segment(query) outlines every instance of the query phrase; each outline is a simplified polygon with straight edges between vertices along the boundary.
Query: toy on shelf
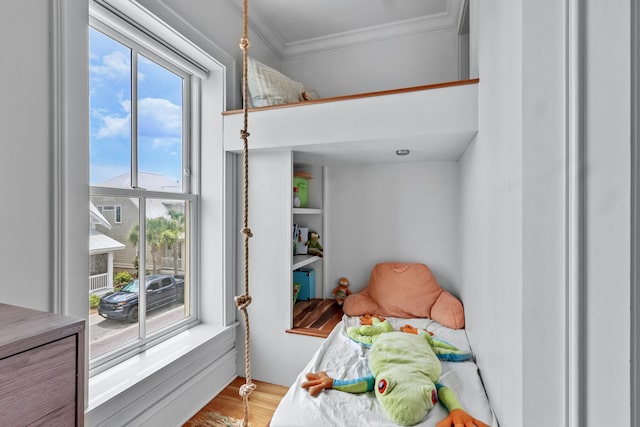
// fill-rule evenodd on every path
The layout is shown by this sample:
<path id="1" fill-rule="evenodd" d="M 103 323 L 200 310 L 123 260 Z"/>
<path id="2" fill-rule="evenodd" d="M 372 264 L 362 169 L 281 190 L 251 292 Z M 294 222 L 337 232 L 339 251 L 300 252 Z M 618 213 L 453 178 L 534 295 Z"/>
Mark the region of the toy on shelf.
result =
<path id="1" fill-rule="evenodd" d="M 295 196 L 294 197 L 294 207 L 299 208 L 307 208 L 309 195 L 308 190 L 308 181 L 313 178 L 313 175 L 309 173 L 300 171 L 295 171 L 293 181 L 294 188 L 298 189 L 296 192 L 294 189 L 294 193 L 297 193 L 298 202 L 296 207 Z"/>
<path id="2" fill-rule="evenodd" d="M 336 302 L 341 306 L 347 296 L 351 294 L 349 287 L 349 280 L 345 277 L 341 277 L 338 281 L 338 286 L 334 289 L 332 293 L 336 298 Z"/>
<path id="3" fill-rule="evenodd" d="M 323 248 L 319 241 L 320 237 L 318 233 L 314 231 L 309 231 L 309 238 L 305 244 L 307 247 L 307 254 L 316 256 L 323 257 Z"/>

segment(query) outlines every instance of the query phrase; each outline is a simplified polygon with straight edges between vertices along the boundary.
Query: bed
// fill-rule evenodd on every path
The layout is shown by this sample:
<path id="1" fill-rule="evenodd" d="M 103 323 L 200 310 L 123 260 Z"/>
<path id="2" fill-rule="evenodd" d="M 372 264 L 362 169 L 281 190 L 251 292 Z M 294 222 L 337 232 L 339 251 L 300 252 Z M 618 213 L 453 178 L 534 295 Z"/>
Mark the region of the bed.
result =
<path id="1" fill-rule="evenodd" d="M 368 374 L 367 356 L 368 348 L 351 340 L 347 335 L 346 331 L 349 326 L 357 326 L 360 322 L 360 318 L 345 315 L 298 376 L 280 403 L 272 418 L 271 427 L 317 426 L 396 426 L 386 416 L 379 405 L 373 393 L 352 394 L 334 390 L 325 390 L 315 397 L 311 397 L 307 391 L 300 386 L 305 380 L 305 373 L 325 371 L 334 377 L 344 379 L 357 378 Z M 492 426 L 498 425 L 492 411 L 475 362 L 466 360 L 465 362 L 442 362 L 443 372 L 440 381 L 454 390 L 465 409 L 476 418 Z M 471 350 L 465 330 L 448 328 L 433 320 L 421 318 L 410 319 L 400 318 L 387 318 L 395 330 L 406 324 L 433 332 L 436 336 L 453 344 L 462 350 Z M 440 405 L 436 405 L 418 426 L 434 426 L 447 415 L 447 411 Z"/>
<path id="2" fill-rule="evenodd" d="M 383 314 L 395 332 L 405 325 L 424 330 L 464 351 L 473 353 L 464 326 L 464 314 L 461 302 L 439 286 L 430 269 L 423 264 L 382 263 L 375 266 L 367 288 L 346 298 L 344 305 L 345 315 L 297 377 L 277 408 L 271 422 L 271 427 L 313 426 L 396 426 L 385 414 L 373 392 L 354 394 L 331 389 L 323 391 L 313 398 L 301 384 L 306 381 L 305 373 L 325 371 L 334 379 L 349 380 L 369 375 L 368 355 L 371 349 L 349 337 L 348 328 L 361 325 L 361 315 L 368 312 Z M 475 418 L 491 426 L 499 425 L 490 406 L 475 360 L 471 359 L 459 362 L 442 361 L 442 373 L 438 382 L 453 390 L 465 410 Z M 444 406 L 436 404 L 417 426 L 433 426 L 448 415 Z"/>

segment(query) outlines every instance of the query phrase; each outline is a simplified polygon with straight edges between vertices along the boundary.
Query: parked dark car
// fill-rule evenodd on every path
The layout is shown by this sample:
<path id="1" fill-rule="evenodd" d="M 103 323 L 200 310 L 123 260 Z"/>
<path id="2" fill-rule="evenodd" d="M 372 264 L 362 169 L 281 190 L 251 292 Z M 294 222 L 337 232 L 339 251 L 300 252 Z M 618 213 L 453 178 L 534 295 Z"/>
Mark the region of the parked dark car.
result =
<path id="1" fill-rule="evenodd" d="M 107 319 L 124 320 L 135 323 L 138 319 L 138 302 L 139 280 L 135 279 L 124 286 L 120 291 L 103 296 L 100 300 L 98 311 L 99 315 Z M 147 311 L 169 304 L 176 302 L 183 302 L 184 298 L 184 280 L 170 275 L 150 275 L 146 277 L 146 299 Z"/>

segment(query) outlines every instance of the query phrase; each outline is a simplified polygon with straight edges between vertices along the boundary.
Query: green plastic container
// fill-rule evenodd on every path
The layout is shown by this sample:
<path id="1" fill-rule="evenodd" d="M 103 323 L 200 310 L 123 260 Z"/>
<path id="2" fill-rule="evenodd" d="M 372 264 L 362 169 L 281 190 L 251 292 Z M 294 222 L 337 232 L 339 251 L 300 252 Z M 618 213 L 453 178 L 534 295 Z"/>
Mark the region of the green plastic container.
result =
<path id="1" fill-rule="evenodd" d="M 300 208 L 304 208 L 308 207 L 308 178 L 298 177 L 294 176 L 293 181 L 293 185 L 298 188 L 298 196 L 300 200 Z"/>

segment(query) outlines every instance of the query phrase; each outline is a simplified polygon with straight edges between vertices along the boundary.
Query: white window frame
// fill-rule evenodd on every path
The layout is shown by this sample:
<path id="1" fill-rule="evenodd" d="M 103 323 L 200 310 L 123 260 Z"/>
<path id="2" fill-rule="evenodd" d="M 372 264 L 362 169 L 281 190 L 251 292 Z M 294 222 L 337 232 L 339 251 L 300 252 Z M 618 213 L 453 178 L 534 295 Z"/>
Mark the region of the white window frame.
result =
<path id="1" fill-rule="evenodd" d="M 132 50 L 132 69 L 131 73 L 132 95 L 132 147 L 131 178 L 132 188 L 114 188 L 91 186 L 91 196 L 113 196 L 140 199 L 140 234 L 144 234 L 145 208 L 147 199 L 167 199 L 188 202 L 190 206 L 188 222 L 189 226 L 188 249 L 189 256 L 187 265 L 189 281 L 188 316 L 153 334 L 147 334 L 145 309 L 139 311 L 139 338 L 133 342 L 124 344 L 116 350 L 89 360 L 89 377 L 94 376 L 198 324 L 199 290 L 198 238 L 199 232 L 199 184 L 192 182 L 198 178 L 192 173 L 192 164 L 199 162 L 199 151 L 196 144 L 192 143 L 192 129 L 200 127 L 200 117 L 197 113 L 200 100 L 199 82 L 202 71 L 162 45 L 156 34 L 152 37 L 115 15 L 101 8 L 91 8 L 89 22 L 90 26 Z M 182 153 L 182 192 L 150 191 L 139 187 L 137 181 L 137 130 L 134 111 L 137 107 L 137 54 L 142 55 L 183 78 L 183 91 L 182 108 L 183 112 Z M 140 264 L 146 263 L 144 245 L 140 245 Z M 140 292 L 140 304 L 145 305 L 145 292 Z M 141 280 L 145 281 L 143 269 Z"/>
<path id="2" fill-rule="evenodd" d="M 121 224 L 122 222 L 122 206 L 120 205 L 98 205 L 96 207 L 101 214 L 104 214 L 104 212 L 114 212 L 114 223 L 117 224 Z"/>
<path id="3" fill-rule="evenodd" d="M 225 110 L 226 90 L 231 99 L 237 99 L 232 79 L 227 80 L 227 67 L 235 67 L 235 59 L 160 2 L 129 0 L 51 0 L 51 80 L 52 170 L 51 285 L 50 306 L 52 311 L 89 321 L 87 290 L 88 263 L 78 261 L 87 258 L 90 222 L 88 213 L 89 147 L 88 39 L 87 35 L 88 15 L 96 17 L 112 13 L 140 26 L 168 41 L 173 50 L 183 52 L 186 61 L 201 65 L 202 80 L 191 87 L 192 91 L 202 93 L 200 105 L 192 112 L 194 118 L 203 117 L 200 127 L 192 125 L 192 157 L 203 162 L 192 161 L 191 175 L 201 199 L 197 217 L 202 235 L 196 256 L 205 261 L 199 264 L 198 278 L 194 279 L 203 307 L 199 312 L 199 324 L 90 378 L 85 372 L 85 388 L 79 392 L 85 394 L 85 425 L 182 424 L 181 415 L 187 412 L 195 413 L 206 401 L 201 401 L 210 390 L 221 389 L 236 376 L 236 321 L 233 241 L 237 233 L 233 212 L 234 194 L 226 189 L 234 181 L 233 154 L 225 152 L 223 146 L 223 117 L 220 113 Z M 149 394 L 149 390 L 166 390 L 160 394 Z"/>

